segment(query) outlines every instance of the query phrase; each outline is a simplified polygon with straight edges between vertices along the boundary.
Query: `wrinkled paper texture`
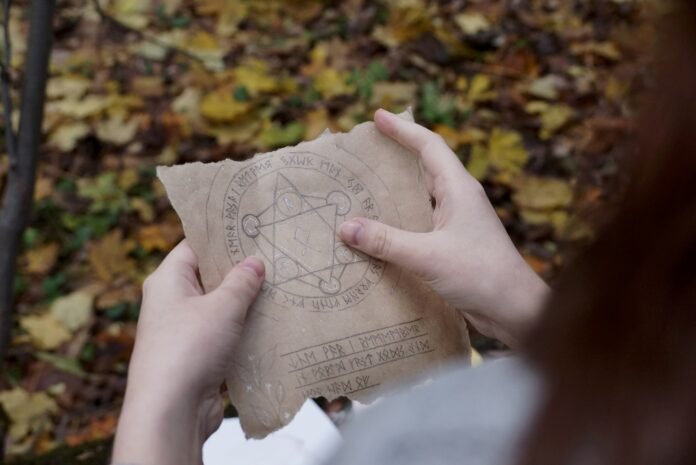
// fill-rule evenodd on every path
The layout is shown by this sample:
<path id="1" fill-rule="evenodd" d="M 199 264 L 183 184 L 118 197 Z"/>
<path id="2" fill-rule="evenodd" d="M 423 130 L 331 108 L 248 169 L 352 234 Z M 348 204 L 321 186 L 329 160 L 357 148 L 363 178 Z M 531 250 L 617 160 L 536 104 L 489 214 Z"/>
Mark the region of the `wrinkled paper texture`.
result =
<path id="1" fill-rule="evenodd" d="M 326 133 L 314 140 L 253 157 L 243 162 L 194 163 L 158 169 L 158 174 L 182 222 L 187 239 L 199 259 L 201 279 L 206 292 L 215 288 L 234 264 L 253 254 L 266 264 L 266 279 L 260 294 L 250 310 L 240 345 L 233 355 L 234 365 L 226 380 L 230 396 L 239 413 L 241 424 L 248 437 L 261 438 L 290 422 L 306 398 L 323 396 L 330 399 L 345 395 L 363 402 L 372 401 L 385 386 L 435 367 L 454 355 L 466 356 L 470 347 L 463 318 L 413 274 L 349 248 L 337 237 L 337 229 L 344 220 L 360 215 L 411 231 L 423 232 L 431 230 L 432 208 L 418 157 L 383 135 L 370 122 L 361 124 L 348 133 Z M 400 116 L 412 120 L 409 112 Z"/>

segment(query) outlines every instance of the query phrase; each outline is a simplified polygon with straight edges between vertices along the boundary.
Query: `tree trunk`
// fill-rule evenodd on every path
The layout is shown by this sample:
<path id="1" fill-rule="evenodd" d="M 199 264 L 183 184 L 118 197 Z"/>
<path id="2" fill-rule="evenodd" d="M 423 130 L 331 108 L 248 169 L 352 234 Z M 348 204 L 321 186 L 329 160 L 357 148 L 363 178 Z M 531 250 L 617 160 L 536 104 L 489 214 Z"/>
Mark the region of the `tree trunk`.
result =
<path id="1" fill-rule="evenodd" d="M 10 163 L 0 217 L 0 364 L 4 360 L 4 356 L 9 345 L 13 321 L 12 316 L 14 275 L 16 270 L 16 261 L 21 244 L 22 235 L 30 216 L 32 204 L 42 127 L 46 85 L 53 32 L 52 24 L 55 7 L 55 0 L 32 0 L 31 5 L 28 44 L 23 77 L 24 85 L 22 93 L 19 131 L 17 136 L 16 153 L 9 153 Z M 5 125 L 11 124 L 6 115 Z"/>

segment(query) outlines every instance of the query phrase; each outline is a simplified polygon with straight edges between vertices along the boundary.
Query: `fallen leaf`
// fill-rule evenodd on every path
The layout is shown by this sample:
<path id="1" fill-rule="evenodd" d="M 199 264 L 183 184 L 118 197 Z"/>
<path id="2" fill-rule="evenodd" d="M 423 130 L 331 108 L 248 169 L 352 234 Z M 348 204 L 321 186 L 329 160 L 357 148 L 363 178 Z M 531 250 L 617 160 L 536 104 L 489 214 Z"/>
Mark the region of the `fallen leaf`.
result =
<path id="1" fill-rule="evenodd" d="M 491 165 L 504 175 L 509 176 L 518 174 L 527 163 L 529 156 L 527 150 L 525 149 L 521 135 L 517 131 L 505 130 L 496 127 L 492 132 L 489 141 L 487 153 L 487 157 Z"/>
<path id="2" fill-rule="evenodd" d="M 307 141 L 313 139 L 319 136 L 323 131 L 327 129 L 330 124 L 328 112 L 324 106 L 320 106 L 306 114 L 304 120 L 305 132 L 304 137 Z"/>
<path id="3" fill-rule="evenodd" d="M 58 149 L 64 152 L 69 152 L 75 149 L 79 141 L 89 134 L 92 128 L 86 123 L 80 121 L 76 121 L 58 126 L 50 135 L 48 141 L 49 145 Z"/>
<path id="4" fill-rule="evenodd" d="M 95 127 L 97 138 L 104 142 L 120 146 L 132 141 L 134 138 L 139 126 L 139 120 L 136 118 L 126 119 L 125 115 L 118 113 L 105 120 L 98 122 Z"/>
<path id="5" fill-rule="evenodd" d="M 559 92 L 567 86 L 566 82 L 562 77 L 555 75 L 547 75 L 533 81 L 527 86 L 526 91 L 529 94 L 535 97 L 550 100 L 555 100 L 559 98 Z"/>
<path id="6" fill-rule="evenodd" d="M 573 109 L 567 105 L 563 104 L 550 104 L 540 101 L 535 101 L 527 104 L 525 109 L 528 113 L 540 115 L 541 121 L 541 127 L 539 133 L 539 137 L 543 140 L 547 140 L 552 137 L 555 133 L 564 127 L 572 117 L 574 113 Z"/>
<path id="7" fill-rule="evenodd" d="M 50 243 L 34 248 L 27 251 L 26 255 L 27 261 L 26 272 L 34 274 L 45 274 L 53 267 L 56 262 L 60 248 L 59 243 Z"/>
<path id="8" fill-rule="evenodd" d="M 491 27 L 490 23 L 484 15 L 474 12 L 476 13 L 462 13 L 454 16 L 454 20 L 458 27 L 467 35 L 474 35 L 480 32 L 487 31 Z"/>
<path id="9" fill-rule="evenodd" d="M 47 81 L 46 94 L 49 99 L 66 98 L 79 99 L 88 91 L 91 86 L 92 82 L 84 77 L 67 75 L 65 76 L 60 76 L 52 77 Z"/>
<path id="10" fill-rule="evenodd" d="M 103 282 L 108 283 L 113 280 L 116 276 L 126 274 L 134 269 L 134 264 L 133 260 L 128 258 L 129 247 L 122 241 L 122 234 L 120 230 L 113 230 L 101 239 L 92 243 L 89 249 L 89 261 L 94 271 Z"/>
<path id="11" fill-rule="evenodd" d="M 0 392 L 0 403 L 7 414 L 11 421 L 9 432 L 9 436 L 15 440 L 20 440 L 31 431 L 40 431 L 49 428 L 50 424 L 50 415 L 58 413 L 58 407 L 55 401 L 44 392 L 31 393 L 19 387 L 15 387 L 14 389 Z"/>
<path id="12" fill-rule="evenodd" d="M 305 132 L 305 126 L 298 122 L 293 122 L 284 126 L 274 123 L 267 125 L 261 132 L 258 139 L 264 148 L 272 148 L 287 145 L 291 145 L 301 140 Z"/>
<path id="13" fill-rule="evenodd" d="M 54 300 L 50 307 L 50 311 L 54 318 L 62 324 L 67 329 L 73 332 L 85 326 L 89 321 L 92 315 L 92 306 L 94 298 L 93 293 L 88 290 L 79 290 L 72 293 Z"/>
<path id="14" fill-rule="evenodd" d="M 230 89 L 224 89 L 215 91 L 205 96 L 200 105 L 200 113 L 207 119 L 213 122 L 224 123 L 233 122 L 251 110 L 252 106 L 249 102 L 241 102 L 235 99 Z"/>
<path id="15" fill-rule="evenodd" d="M 19 323 L 21 328 L 26 331 L 34 345 L 41 349 L 51 350 L 58 347 L 72 338 L 71 334 L 49 311 L 41 314 L 24 316 L 20 318 Z"/>
<path id="16" fill-rule="evenodd" d="M 387 109 L 394 112 L 398 112 L 404 110 L 407 106 L 415 104 L 417 95 L 418 87 L 415 83 L 409 82 L 375 82 L 372 86 L 372 93 L 370 103 L 373 106 Z"/>
<path id="17" fill-rule="evenodd" d="M 355 87 L 347 83 L 348 77 L 348 73 L 338 71 L 332 68 L 327 68 L 316 75 L 313 82 L 313 86 L 324 98 L 329 99 L 342 95 L 351 94 L 355 91 Z"/>
<path id="18" fill-rule="evenodd" d="M 167 251 L 171 250 L 171 249 L 174 244 L 169 242 L 168 238 L 164 234 L 159 225 L 154 224 L 143 227 L 138 230 L 137 239 L 138 243 L 145 251 L 150 252 L 154 250 Z"/>
<path id="19" fill-rule="evenodd" d="M 528 176 L 519 179 L 515 184 L 516 191 L 513 195 L 513 201 L 522 208 L 531 209 L 543 209 L 566 208 L 571 204 L 573 196 L 573 190 L 567 181 L 559 179 Z"/>

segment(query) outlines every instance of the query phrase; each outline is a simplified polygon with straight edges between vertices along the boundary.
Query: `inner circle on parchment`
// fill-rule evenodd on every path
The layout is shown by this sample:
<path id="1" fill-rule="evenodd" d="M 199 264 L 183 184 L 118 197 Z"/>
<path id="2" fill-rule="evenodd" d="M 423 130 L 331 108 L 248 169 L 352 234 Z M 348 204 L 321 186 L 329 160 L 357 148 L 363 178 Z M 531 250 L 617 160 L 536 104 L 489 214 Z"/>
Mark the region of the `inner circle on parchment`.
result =
<path id="1" fill-rule="evenodd" d="M 294 160 L 303 166 L 295 166 L 277 162 L 239 192 L 237 214 L 225 216 L 226 228 L 233 226 L 238 231 L 240 256 L 232 257 L 236 262 L 246 256 L 254 255 L 264 260 L 266 267 L 266 282 L 260 298 L 270 298 L 281 305 L 322 311 L 345 309 L 362 300 L 379 281 L 385 270 L 384 263 L 347 246 L 338 238 L 337 229 L 346 219 L 358 216 L 379 219 L 379 207 L 369 188 L 343 165 L 314 153 L 303 152 L 294 154 Z"/>

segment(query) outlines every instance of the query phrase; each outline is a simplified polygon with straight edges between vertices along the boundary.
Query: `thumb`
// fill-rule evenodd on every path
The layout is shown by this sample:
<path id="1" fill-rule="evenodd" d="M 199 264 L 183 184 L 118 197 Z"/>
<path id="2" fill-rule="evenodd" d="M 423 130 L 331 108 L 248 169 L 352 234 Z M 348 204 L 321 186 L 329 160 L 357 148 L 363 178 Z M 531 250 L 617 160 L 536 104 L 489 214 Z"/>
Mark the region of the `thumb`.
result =
<path id="1" fill-rule="evenodd" d="M 425 234 L 406 231 L 392 227 L 382 223 L 362 218 L 355 218 L 342 224 L 339 230 L 339 235 L 344 242 L 358 250 L 385 261 L 390 262 L 422 276 L 427 274 L 427 253 L 425 249 Z"/>
<path id="2" fill-rule="evenodd" d="M 219 286 L 203 298 L 207 301 L 206 305 L 210 306 L 213 311 L 222 312 L 239 319 L 238 321 L 243 321 L 249 307 L 254 301 L 260 290 L 264 279 L 265 271 L 264 263 L 257 258 L 249 256 L 239 263 L 227 274 Z"/>

